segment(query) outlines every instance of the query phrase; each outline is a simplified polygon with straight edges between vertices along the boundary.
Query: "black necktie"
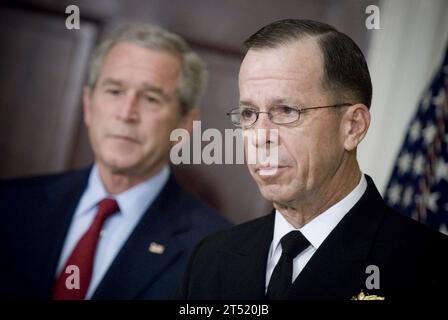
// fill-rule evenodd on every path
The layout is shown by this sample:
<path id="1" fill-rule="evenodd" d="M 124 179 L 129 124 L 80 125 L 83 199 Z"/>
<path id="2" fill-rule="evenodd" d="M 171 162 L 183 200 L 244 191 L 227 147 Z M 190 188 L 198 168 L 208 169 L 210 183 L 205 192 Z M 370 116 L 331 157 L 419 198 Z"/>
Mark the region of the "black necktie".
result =
<path id="1" fill-rule="evenodd" d="M 300 231 L 291 231 L 281 239 L 282 255 L 274 269 L 268 286 L 267 297 L 269 299 L 284 299 L 288 290 L 291 286 L 292 282 L 293 264 L 293 259 L 301 252 L 309 246 L 309 242 Z"/>

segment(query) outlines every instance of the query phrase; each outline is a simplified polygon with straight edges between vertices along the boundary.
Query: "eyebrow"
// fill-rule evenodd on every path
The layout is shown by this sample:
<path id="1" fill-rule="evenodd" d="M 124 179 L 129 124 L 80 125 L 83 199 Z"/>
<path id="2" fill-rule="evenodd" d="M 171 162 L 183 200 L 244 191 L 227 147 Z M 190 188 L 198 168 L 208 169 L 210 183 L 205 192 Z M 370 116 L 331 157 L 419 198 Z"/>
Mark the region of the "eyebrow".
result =
<path id="1" fill-rule="evenodd" d="M 105 80 L 101 82 L 100 87 L 102 87 L 110 85 L 120 86 L 124 86 L 124 85 L 121 81 L 109 78 L 105 79 Z"/>
<path id="2" fill-rule="evenodd" d="M 253 103 L 249 100 L 240 100 L 239 102 L 239 106 L 244 106 L 255 107 L 255 104 Z"/>
<path id="3" fill-rule="evenodd" d="M 269 101 L 269 105 L 282 105 L 295 106 L 299 106 L 302 104 L 298 103 L 291 103 L 290 104 L 291 100 L 283 98 L 274 98 L 274 99 Z M 254 108 L 259 108 L 253 101 L 249 99 L 247 100 L 240 100 L 239 102 L 240 106 L 246 106 Z"/>
<path id="4" fill-rule="evenodd" d="M 157 94 L 161 96 L 165 99 L 169 99 L 169 97 L 162 88 L 152 85 L 149 84 L 145 82 L 144 81 L 141 91 L 150 92 L 156 93 Z"/>
<path id="5" fill-rule="evenodd" d="M 162 88 L 152 85 L 146 82 L 144 82 L 140 91 L 149 92 L 155 93 L 159 95 L 163 98 L 167 100 L 169 99 L 169 97 L 164 91 Z M 115 79 L 110 78 L 106 78 L 101 84 L 100 86 L 103 87 L 110 85 L 122 87 L 125 87 L 125 85 L 122 81 Z"/>

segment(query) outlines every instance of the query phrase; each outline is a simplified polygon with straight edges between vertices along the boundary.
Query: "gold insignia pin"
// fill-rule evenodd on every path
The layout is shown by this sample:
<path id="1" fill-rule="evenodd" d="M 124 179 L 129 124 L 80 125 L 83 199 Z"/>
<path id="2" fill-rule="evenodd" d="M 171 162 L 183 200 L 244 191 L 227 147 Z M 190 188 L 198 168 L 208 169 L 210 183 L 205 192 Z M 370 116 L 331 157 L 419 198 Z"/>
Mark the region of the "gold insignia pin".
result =
<path id="1" fill-rule="evenodd" d="M 364 294 L 364 293 L 361 289 L 361 292 L 356 296 L 354 296 L 350 299 L 353 300 L 385 300 L 385 297 L 383 297 L 375 295 Z"/>
<path id="2" fill-rule="evenodd" d="M 163 254 L 165 250 L 165 246 L 157 243 L 156 242 L 152 242 L 149 247 L 148 250 L 150 252 L 156 254 Z"/>

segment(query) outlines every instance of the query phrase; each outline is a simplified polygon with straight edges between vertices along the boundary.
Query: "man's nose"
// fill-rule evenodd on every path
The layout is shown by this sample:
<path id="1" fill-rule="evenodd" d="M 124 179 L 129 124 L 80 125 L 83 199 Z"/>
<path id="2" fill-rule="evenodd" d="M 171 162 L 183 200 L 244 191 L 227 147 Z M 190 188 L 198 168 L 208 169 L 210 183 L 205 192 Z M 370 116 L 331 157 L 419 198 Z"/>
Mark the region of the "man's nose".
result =
<path id="1" fill-rule="evenodd" d="M 126 96 L 123 102 L 119 107 L 118 114 L 117 113 L 119 119 L 126 121 L 134 121 L 138 120 L 139 116 L 138 103 L 138 97 L 135 93 L 131 93 L 127 95 Z"/>
<path id="2" fill-rule="evenodd" d="M 269 117 L 268 113 L 263 112 L 259 114 L 258 118 L 251 131 L 251 141 L 254 146 L 258 148 L 277 142 L 273 139 L 276 134 L 279 135 L 273 130 L 278 130 L 272 122 Z"/>

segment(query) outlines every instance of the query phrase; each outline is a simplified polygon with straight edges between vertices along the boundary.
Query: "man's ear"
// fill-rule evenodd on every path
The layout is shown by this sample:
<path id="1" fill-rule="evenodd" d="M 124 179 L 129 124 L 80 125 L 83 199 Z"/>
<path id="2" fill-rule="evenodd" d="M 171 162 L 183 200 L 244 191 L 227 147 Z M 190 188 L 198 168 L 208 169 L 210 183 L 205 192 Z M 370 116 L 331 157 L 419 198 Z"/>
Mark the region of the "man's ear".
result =
<path id="1" fill-rule="evenodd" d="M 91 98 L 92 91 L 88 86 L 84 86 L 83 89 L 83 116 L 85 125 L 88 127 L 90 123 L 91 115 L 91 104 L 92 96 Z"/>
<path id="2" fill-rule="evenodd" d="M 182 117 L 179 127 L 184 129 L 187 130 L 190 135 L 192 134 L 193 128 L 193 122 L 197 120 L 199 120 L 200 113 L 199 108 L 191 108 L 193 109 L 189 110 L 187 114 Z"/>
<path id="3" fill-rule="evenodd" d="M 367 133 L 370 123 L 370 114 L 369 110 L 366 105 L 360 103 L 350 106 L 343 115 L 342 123 L 342 127 L 344 140 L 344 148 L 348 151 L 354 150 L 363 139 Z"/>

